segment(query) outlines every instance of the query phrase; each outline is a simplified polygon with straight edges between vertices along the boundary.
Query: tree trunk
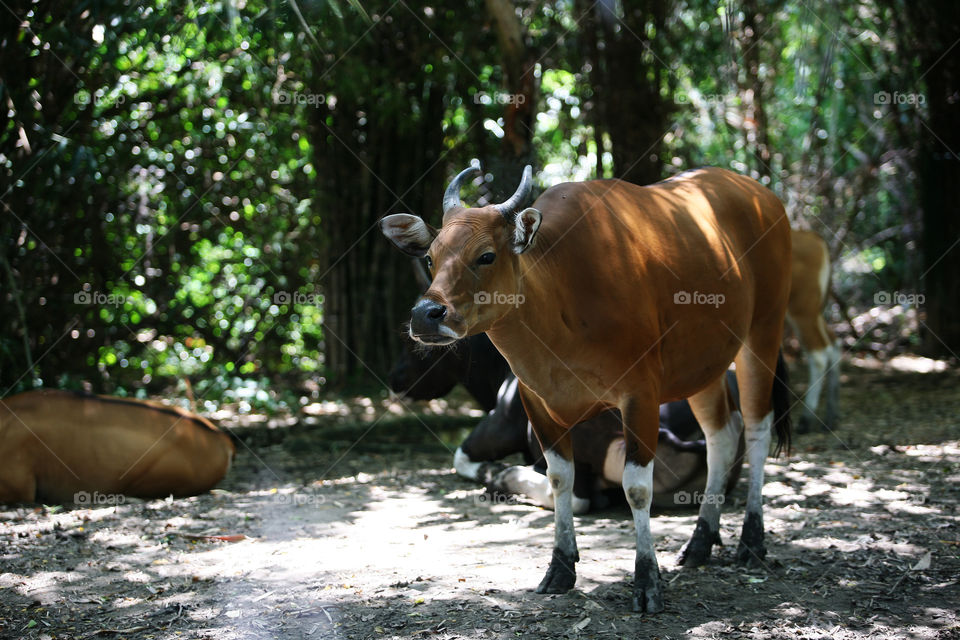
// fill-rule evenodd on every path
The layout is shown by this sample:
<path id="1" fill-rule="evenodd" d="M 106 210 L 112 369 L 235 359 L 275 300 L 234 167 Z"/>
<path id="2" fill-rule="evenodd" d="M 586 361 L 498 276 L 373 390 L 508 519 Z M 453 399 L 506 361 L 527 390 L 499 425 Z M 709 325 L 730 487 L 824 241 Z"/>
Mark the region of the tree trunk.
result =
<path id="1" fill-rule="evenodd" d="M 378 113 L 361 99 L 341 94 L 335 109 L 315 108 L 308 133 L 315 150 L 315 163 L 322 185 L 317 191 L 326 197 L 316 204 L 316 210 L 322 211 L 326 239 L 320 255 L 321 278 L 318 284 L 323 293 L 325 371 L 333 383 L 347 383 L 363 378 L 383 381 L 399 351 L 403 325 L 409 318 L 409 310 L 418 292 L 416 275 L 405 256 L 392 248 L 379 231 L 378 220 L 388 213 L 411 212 L 430 221 L 439 210 L 445 166 L 437 161 L 442 146 L 443 88 L 417 77 L 422 84 L 414 94 L 422 98 L 420 115 L 415 126 L 395 127 L 388 124 L 394 113 Z M 361 112 L 384 121 L 363 128 L 366 138 L 359 138 L 357 114 Z"/>
<path id="2" fill-rule="evenodd" d="M 746 78 L 746 89 L 744 93 L 746 108 L 744 127 L 748 135 L 748 141 L 753 150 L 754 168 L 765 184 L 769 184 L 771 175 L 768 127 L 764 96 L 764 88 L 760 73 L 760 60 L 761 34 L 757 31 L 762 28 L 764 16 L 758 9 L 756 0 L 746 0 L 742 6 L 744 15 L 742 44 L 744 69 Z"/>
<path id="3" fill-rule="evenodd" d="M 923 346 L 926 353 L 932 355 L 960 357 L 960 218 L 955 211 L 960 198 L 960 54 L 956 48 L 960 35 L 960 23 L 956 18 L 956 3 L 951 0 L 943 0 L 919 3 L 906 3 L 906 12 L 912 27 L 912 34 L 922 77 L 925 82 L 929 118 L 922 128 L 917 161 L 920 201 L 923 212 L 923 242 L 924 270 L 922 281 L 925 298 L 926 320 L 923 333 Z"/>
<path id="4" fill-rule="evenodd" d="M 661 151 L 664 137 L 668 130 L 669 108 L 661 93 L 665 71 L 659 58 L 655 55 L 657 38 L 663 38 L 670 0 L 643 0 L 635 3 L 624 3 L 624 15 L 619 21 L 611 14 L 612 6 L 610 2 L 596 2 L 590 8 L 595 18 L 591 23 L 600 33 L 588 35 L 588 40 L 596 36 L 602 46 L 595 47 L 596 60 L 590 73 L 591 83 L 595 89 L 599 121 L 603 123 L 601 129 L 608 133 L 611 141 L 614 177 L 640 184 L 650 184 L 663 178 Z"/>
<path id="5" fill-rule="evenodd" d="M 498 178 L 490 185 L 491 195 L 495 201 L 502 201 L 511 196 L 519 182 L 523 167 L 527 164 L 536 164 L 532 144 L 539 85 L 535 73 L 536 60 L 533 50 L 526 44 L 527 34 L 511 0 L 486 0 L 486 7 L 493 21 L 501 51 L 501 62 L 506 92 L 497 96 L 496 102 L 504 104 L 504 135 L 500 157 L 490 160 L 487 168 Z"/>

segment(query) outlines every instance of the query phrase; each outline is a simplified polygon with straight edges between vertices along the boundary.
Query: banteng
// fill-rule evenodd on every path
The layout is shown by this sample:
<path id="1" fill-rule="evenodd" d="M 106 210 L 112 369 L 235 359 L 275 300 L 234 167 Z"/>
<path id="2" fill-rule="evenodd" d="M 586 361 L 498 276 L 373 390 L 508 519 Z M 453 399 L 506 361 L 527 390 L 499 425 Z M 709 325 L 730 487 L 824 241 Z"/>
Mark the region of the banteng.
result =
<path id="1" fill-rule="evenodd" d="M 530 208 L 522 208 L 532 188 L 531 169 L 525 168 L 518 191 L 504 203 L 475 209 L 461 206 L 460 182 L 479 169 L 472 167 L 460 173 L 444 193 L 442 227 L 437 230 L 411 214 L 393 214 L 381 220 L 381 228 L 396 246 L 410 255 L 425 257 L 434 280 L 411 310 L 410 336 L 428 345 L 443 345 L 485 331 L 518 378 L 522 401 L 545 454 L 555 502 L 555 543 L 550 565 L 537 590 L 543 593 L 567 592 L 575 583 L 578 554 L 572 516 L 573 444 L 567 430 L 609 408 L 621 410 L 626 451 L 622 482 L 637 530 L 633 608 L 653 613 L 663 609 L 660 574 L 653 546 L 649 517 L 661 403 L 687 398 L 707 440 L 708 480 L 695 531 L 680 556 L 687 567 L 706 563 L 719 536 L 720 499 L 736 452 L 742 424 L 730 405 L 724 372 L 735 361 L 750 471 L 746 514 L 737 553 L 740 562 L 760 561 L 765 557 L 762 505 L 764 466 L 774 429 L 780 446 L 789 444 L 788 398 L 779 351 L 790 286 L 791 231 L 782 205 L 772 193 L 754 181 L 722 169 L 698 169 L 645 188 L 615 179 L 561 184 L 546 190 Z"/>

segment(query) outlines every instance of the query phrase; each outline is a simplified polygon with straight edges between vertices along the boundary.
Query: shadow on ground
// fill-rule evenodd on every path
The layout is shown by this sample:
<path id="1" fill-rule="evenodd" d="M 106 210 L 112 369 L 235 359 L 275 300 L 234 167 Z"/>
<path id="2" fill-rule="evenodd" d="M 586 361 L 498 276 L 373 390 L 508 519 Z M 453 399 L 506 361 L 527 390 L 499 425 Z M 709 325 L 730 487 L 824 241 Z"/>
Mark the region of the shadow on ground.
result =
<path id="1" fill-rule="evenodd" d="M 724 543 L 708 568 L 681 571 L 675 556 L 693 529 L 693 511 L 663 512 L 652 523 L 668 602 L 664 614 L 648 618 L 628 611 L 634 548 L 632 526 L 626 509 L 614 509 L 576 519 L 581 557 L 576 590 L 558 597 L 533 594 L 550 557 L 552 514 L 521 502 L 490 503 L 479 489 L 451 473 L 449 447 L 461 433 L 417 442 L 413 423 L 400 432 L 373 429 L 373 440 L 300 428 L 289 435 L 247 433 L 234 471 L 218 492 L 194 498 L 127 503 L 103 508 L 15 508 L 0 512 L 0 633 L 3 637 L 256 638 L 430 638 L 600 637 L 957 638 L 960 564 L 960 445 L 956 418 L 960 404 L 956 378 L 900 381 L 894 388 L 883 375 L 853 373 L 844 390 L 845 422 L 839 433 L 802 436 L 792 457 L 767 463 L 767 566 L 748 570 L 732 562 L 745 499 L 743 482 L 726 504 L 721 533 Z"/>

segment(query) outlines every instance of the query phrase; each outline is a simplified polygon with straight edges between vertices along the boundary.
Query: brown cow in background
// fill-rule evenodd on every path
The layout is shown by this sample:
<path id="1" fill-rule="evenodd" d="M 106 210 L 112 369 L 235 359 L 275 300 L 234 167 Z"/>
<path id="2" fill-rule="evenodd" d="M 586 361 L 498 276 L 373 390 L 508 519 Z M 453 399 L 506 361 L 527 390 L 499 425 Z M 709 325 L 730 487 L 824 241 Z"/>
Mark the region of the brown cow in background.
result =
<path id="1" fill-rule="evenodd" d="M 225 476 L 236 450 L 231 438 L 205 418 L 182 409 L 145 401 L 50 390 L 38 390 L 0 399 L 0 503 L 32 502 L 94 504 L 98 495 L 114 497 L 118 495 L 146 498 L 195 495 L 209 490 Z"/>
<path id="2" fill-rule="evenodd" d="M 838 407 L 839 367 L 841 352 L 835 336 L 826 323 L 823 313 L 829 293 L 831 268 L 829 249 L 823 238 L 813 231 L 793 229 L 792 234 L 792 281 L 786 319 L 796 334 L 807 357 L 809 372 L 808 386 L 803 401 L 803 409 L 797 430 L 804 433 L 819 424 L 826 429 L 836 428 L 838 419 Z M 826 388 L 825 410 L 822 419 L 818 418 L 818 408 L 824 384 Z"/>

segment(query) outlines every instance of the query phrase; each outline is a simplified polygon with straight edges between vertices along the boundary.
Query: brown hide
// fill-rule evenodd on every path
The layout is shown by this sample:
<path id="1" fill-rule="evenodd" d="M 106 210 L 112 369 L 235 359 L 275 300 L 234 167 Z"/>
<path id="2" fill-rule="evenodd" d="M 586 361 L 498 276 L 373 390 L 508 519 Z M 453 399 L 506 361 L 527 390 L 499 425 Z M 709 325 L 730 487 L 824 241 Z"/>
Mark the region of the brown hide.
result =
<path id="1" fill-rule="evenodd" d="M 793 229 L 792 234 L 793 257 L 791 289 L 788 307 L 788 316 L 795 329 L 803 348 L 808 351 L 818 351 L 834 343 L 834 338 L 823 317 L 823 312 L 829 291 L 829 279 L 830 273 L 829 250 L 825 241 L 813 231 Z"/>
<path id="2" fill-rule="evenodd" d="M 605 409 L 620 405 L 639 389 L 650 388 L 652 378 L 659 381 L 656 398 L 643 399 L 655 409 L 658 404 L 689 397 L 719 378 L 740 350 L 752 327 L 770 326 L 767 343 L 779 344 L 778 322 L 769 319 L 783 313 L 789 286 L 789 227 L 781 204 L 771 192 L 749 179 L 725 170 L 704 168 L 647 188 L 620 181 L 596 181 L 562 184 L 547 190 L 533 206 L 544 213 L 535 246 L 520 257 L 518 268 L 524 274 L 523 303 L 494 321 L 487 333 L 525 385 L 545 401 L 552 419 L 568 427 Z M 676 304 L 675 295 L 682 293 L 723 295 L 723 305 Z M 648 434 L 655 441 L 657 421 L 650 419 Z"/>
<path id="3" fill-rule="evenodd" d="M 145 498 L 193 495 L 207 491 L 225 476 L 236 449 L 229 437 L 204 418 L 181 409 L 149 402 L 38 389 L 0 400 L 0 502 L 73 502 L 78 492 L 124 495 Z"/>
<path id="4" fill-rule="evenodd" d="M 737 428 L 724 377 L 729 364 L 735 361 L 750 469 L 747 511 L 736 557 L 740 563 L 764 559 L 762 507 L 763 468 L 774 429 L 779 446 L 789 446 L 790 430 L 784 364 L 778 357 L 790 287 L 791 235 L 784 208 L 773 193 L 752 180 L 723 169 L 698 169 L 645 188 L 615 179 L 559 184 L 545 191 L 529 209 L 518 210 L 529 191 L 530 171 L 527 167 L 515 196 L 501 205 L 464 209 L 455 194 L 465 170 L 447 188 L 442 229 L 435 230 L 410 214 L 394 214 L 381 220 L 381 229 L 402 251 L 425 258 L 433 273 L 433 283 L 411 310 L 410 334 L 425 343 L 444 344 L 484 330 L 518 377 L 521 399 L 548 461 L 548 475 L 555 498 L 555 543 L 549 567 L 537 593 L 563 593 L 574 586 L 578 558 L 572 513 L 574 447 L 568 429 L 608 408 L 620 408 L 625 448 L 622 484 L 633 513 L 637 540 L 633 609 L 653 614 L 664 609 L 659 571 L 649 525 L 654 456 L 659 438 L 659 404 L 685 398 L 707 437 L 709 487 L 692 537 L 678 561 L 690 567 L 705 564 L 718 538 L 722 486 L 736 455 L 731 438 Z"/>

